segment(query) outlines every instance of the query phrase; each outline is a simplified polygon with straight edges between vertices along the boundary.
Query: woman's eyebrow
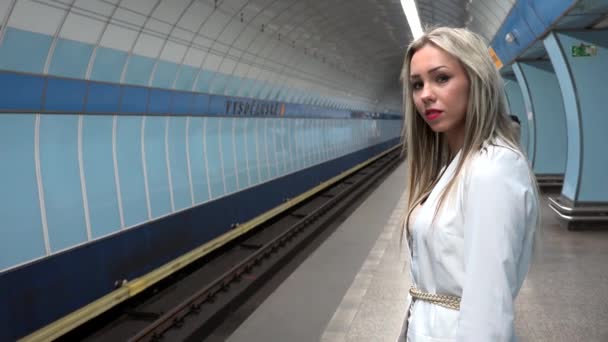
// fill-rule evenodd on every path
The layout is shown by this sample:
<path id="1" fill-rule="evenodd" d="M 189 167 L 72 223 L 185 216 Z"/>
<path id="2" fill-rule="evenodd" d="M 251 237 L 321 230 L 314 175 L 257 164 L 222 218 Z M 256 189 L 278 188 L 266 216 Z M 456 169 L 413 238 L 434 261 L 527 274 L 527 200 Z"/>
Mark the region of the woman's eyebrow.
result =
<path id="1" fill-rule="evenodd" d="M 446 68 L 448 67 L 444 65 L 440 65 L 440 66 L 435 67 L 427 71 L 429 72 L 426 72 L 430 74 L 434 72 L 442 68 Z M 416 78 L 420 78 L 420 75 L 416 74 L 411 74 L 410 77 L 410 79 Z"/>

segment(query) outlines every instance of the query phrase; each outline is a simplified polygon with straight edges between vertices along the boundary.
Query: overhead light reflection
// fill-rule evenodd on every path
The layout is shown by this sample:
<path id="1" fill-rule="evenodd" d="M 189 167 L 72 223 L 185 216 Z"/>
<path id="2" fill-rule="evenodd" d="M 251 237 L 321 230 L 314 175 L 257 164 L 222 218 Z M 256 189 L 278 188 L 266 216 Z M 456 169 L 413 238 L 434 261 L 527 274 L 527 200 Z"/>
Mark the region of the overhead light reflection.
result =
<path id="1" fill-rule="evenodd" d="M 416 5 L 414 0 L 401 0 L 401 4 L 405 14 L 411 31 L 414 39 L 416 39 L 421 36 L 423 33 L 418 13 Z"/>

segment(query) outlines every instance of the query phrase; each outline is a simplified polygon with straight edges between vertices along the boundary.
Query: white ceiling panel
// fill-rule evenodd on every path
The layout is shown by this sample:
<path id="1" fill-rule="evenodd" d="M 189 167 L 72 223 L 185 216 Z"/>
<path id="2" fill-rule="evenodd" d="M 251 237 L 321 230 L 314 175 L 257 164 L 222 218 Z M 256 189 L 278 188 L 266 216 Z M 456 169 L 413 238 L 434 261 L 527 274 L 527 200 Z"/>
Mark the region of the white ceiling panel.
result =
<path id="1" fill-rule="evenodd" d="M 40 33 L 53 36 L 59 27 L 66 13 L 66 10 L 60 9 L 44 4 L 31 1 L 17 1 L 8 22 L 9 26 L 24 30 Z"/>
<path id="2" fill-rule="evenodd" d="M 152 58 L 157 58 L 163 45 L 164 40 L 158 37 L 154 36 L 144 33 L 142 33 L 139 37 L 138 41 L 136 43 L 134 48 L 133 53 L 136 54 Z"/>
<path id="3" fill-rule="evenodd" d="M 151 33 L 159 34 L 164 36 L 168 36 L 171 30 L 172 26 L 165 22 L 152 18 L 150 18 L 146 24 L 145 29 Z"/>
<path id="4" fill-rule="evenodd" d="M 112 18 L 112 20 L 122 25 L 129 26 L 136 28 L 140 28 L 145 24 L 146 16 L 136 12 L 122 8 L 118 8 Z"/>
<path id="5" fill-rule="evenodd" d="M 187 48 L 182 44 L 175 43 L 171 41 L 167 41 L 167 42 L 160 56 L 161 59 L 175 63 L 180 64 L 183 58 Z"/>
<path id="6" fill-rule="evenodd" d="M 211 16 L 213 12 L 213 8 L 207 4 L 200 1 L 195 1 L 189 8 L 181 19 L 178 23 L 178 27 L 188 30 L 194 33 L 198 30 L 203 23 Z"/>
<path id="7" fill-rule="evenodd" d="M 225 26 L 230 20 L 230 16 L 216 10 L 205 22 L 202 29 L 200 33 L 203 35 L 212 39 L 216 39 L 219 34 L 221 33 Z"/>
<path id="8" fill-rule="evenodd" d="M 0 17 L 2 21 L 0 24 L 4 26 L 4 22 L 3 22 L 7 14 L 10 9 L 12 2 L 8 0 L 0 0 Z"/>
<path id="9" fill-rule="evenodd" d="M 192 66 L 198 68 L 200 67 L 206 53 L 201 50 L 194 48 L 192 48 L 188 50 L 184 59 L 184 64 Z"/>
<path id="10" fill-rule="evenodd" d="M 96 14 L 101 15 L 105 17 L 109 17 L 113 11 L 116 6 L 104 0 L 76 0 L 74 4 L 74 8 L 83 10 L 88 12 L 91 14 Z"/>
<path id="11" fill-rule="evenodd" d="M 96 44 L 99 37 L 104 26 L 104 23 L 97 20 L 93 20 L 87 17 L 78 14 L 70 13 L 61 29 L 60 36 L 67 39 L 83 42 L 91 44 Z"/>
<path id="12" fill-rule="evenodd" d="M 152 14 L 152 17 L 159 19 L 172 25 L 176 24 L 180 16 L 184 11 L 189 4 L 196 0 L 162 0 Z"/>
<path id="13" fill-rule="evenodd" d="M 211 53 L 207 54 L 205 59 L 204 61 L 203 68 L 208 70 L 212 70 L 216 71 L 221 63 L 223 56 L 220 56 L 214 53 Z"/>
<path id="14" fill-rule="evenodd" d="M 190 42 L 192 41 L 194 37 L 194 33 L 180 28 L 176 26 L 171 34 L 172 37 L 185 41 Z"/>
<path id="15" fill-rule="evenodd" d="M 125 9 L 142 15 L 148 17 L 153 10 L 158 4 L 162 0 L 122 0 L 120 3 L 120 7 Z"/>
<path id="16" fill-rule="evenodd" d="M 125 51 L 129 51 L 133 45 L 138 33 L 138 32 L 132 29 L 127 28 L 110 23 L 103 34 L 100 44 L 102 46 L 119 50 Z"/>

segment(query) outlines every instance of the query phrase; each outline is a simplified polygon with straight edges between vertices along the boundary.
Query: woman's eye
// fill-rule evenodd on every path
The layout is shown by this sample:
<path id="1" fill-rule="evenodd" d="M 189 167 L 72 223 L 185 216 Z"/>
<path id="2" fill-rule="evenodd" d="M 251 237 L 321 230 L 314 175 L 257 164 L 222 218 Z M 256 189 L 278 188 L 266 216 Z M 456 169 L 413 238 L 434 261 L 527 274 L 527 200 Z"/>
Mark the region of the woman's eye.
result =
<path id="1" fill-rule="evenodd" d="M 449 76 L 445 75 L 439 75 L 437 78 L 437 82 L 439 83 L 443 83 L 447 82 L 450 78 Z"/>
<path id="2" fill-rule="evenodd" d="M 421 89 L 423 85 L 422 82 L 412 82 L 412 84 L 411 84 L 413 89 L 416 90 L 417 90 Z"/>

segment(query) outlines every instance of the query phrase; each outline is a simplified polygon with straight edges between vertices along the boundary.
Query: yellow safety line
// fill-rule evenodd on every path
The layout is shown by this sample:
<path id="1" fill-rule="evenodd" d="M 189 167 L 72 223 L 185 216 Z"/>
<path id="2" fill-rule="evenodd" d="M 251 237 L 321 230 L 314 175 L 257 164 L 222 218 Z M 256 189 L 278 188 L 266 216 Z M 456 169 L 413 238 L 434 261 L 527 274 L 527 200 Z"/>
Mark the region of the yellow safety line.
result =
<path id="1" fill-rule="evenodd" d="M 173 260 L 141 277 L 129 281 L 120 288 L 42 328 L 19 340 L 20 341 L 49 341 L 59 337 L 126 300 L 132 297 L 184 267 L 240 236 L 246 233 L 275 216 L 289 209 L 345 178 L 400 147 L 400 144 L 330 179 L 292 199 L 264 213 L 228 232 Z"/>

